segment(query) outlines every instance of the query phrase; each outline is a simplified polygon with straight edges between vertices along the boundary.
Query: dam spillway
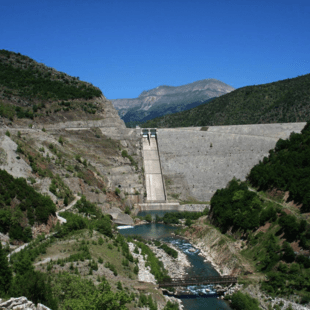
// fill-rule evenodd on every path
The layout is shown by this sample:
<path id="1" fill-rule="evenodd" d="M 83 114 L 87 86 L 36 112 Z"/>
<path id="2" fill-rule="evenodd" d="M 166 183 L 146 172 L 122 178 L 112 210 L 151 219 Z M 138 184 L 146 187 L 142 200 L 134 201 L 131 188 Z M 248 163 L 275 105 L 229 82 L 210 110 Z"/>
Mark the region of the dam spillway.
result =
<path id="1" fill-rule="evenodd" d="M 166 202 L 166 198 L 161 166 L 158 149 L 156 130 L 143 130 L 142 135 L 143 156 L 145 179 L 146 191 L 147 195 L 146 200 L 147 203 L 162 203 Z"/>

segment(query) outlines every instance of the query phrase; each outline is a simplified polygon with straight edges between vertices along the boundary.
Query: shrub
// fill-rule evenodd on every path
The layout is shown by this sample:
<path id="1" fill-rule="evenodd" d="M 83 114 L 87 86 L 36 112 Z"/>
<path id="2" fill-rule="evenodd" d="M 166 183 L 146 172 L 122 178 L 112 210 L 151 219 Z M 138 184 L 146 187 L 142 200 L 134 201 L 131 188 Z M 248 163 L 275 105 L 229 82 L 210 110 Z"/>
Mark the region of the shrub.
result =
<path id="1" fill-rule="evenodd" d="M 64 142 L 64 141 L 62 136 L 60 136 L 58 140 L 58 141 L 62 146 Z"/>
<path id="2" fill-rule="evenodd" d="M 259 310 L 259 302 L 255 299 L 246 294 L 244 294 L 239 291 L 238 291 L 231 296 L 231 305 L 232 309 L 237 310 Z"/>

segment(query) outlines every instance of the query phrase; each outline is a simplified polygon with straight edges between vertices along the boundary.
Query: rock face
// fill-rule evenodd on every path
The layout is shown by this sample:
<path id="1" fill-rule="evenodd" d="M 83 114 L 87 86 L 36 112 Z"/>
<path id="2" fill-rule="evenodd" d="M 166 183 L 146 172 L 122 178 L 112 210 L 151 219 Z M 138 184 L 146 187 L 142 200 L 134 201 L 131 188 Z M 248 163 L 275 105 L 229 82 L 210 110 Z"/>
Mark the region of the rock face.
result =
<path id="1" fill-rule="evenodd" d="M 18 155 L 16 152 L 17 146 L 18 145 L 7 136 L 0 133 L 0 169 L 6 170 L 7 172 L 15 177 L 22 177 L 26 178 L 30 176 L 32 170 L 30 166 L 21 158 L 18 159 Z"/>
<path id="2" fill-rule="evenodd" d="M 192 231 L 185 234 L 186 237 L 190 239 L 191 243 L 197 248 L 200 249 L 199 255 L 203 256 L 206 261 L 210 262 L 215 269 L 222 275 L 236 276 L 243 272 L 251 273 L 254 271 L 251 267 L 240 254 L 241 246 L 241 242 L 234 242 L 227 237 L 223 235 L 216 229 L 214 227 L 203 224 L 204 225 L 196 225 L 192 226 Z"/>
<path id="3" fill-rule="evenodd" d="M 51 309 L 39 303 L 36 307 L 31 301 L 30 301 L 25 297 L 21 297 L 17 298 L 12 298 L 4 302 L 3 303 L 0 298 L 0 302 L 0 309 L 7 309 L 26 310 L 51 310 Z"/>
<path id="4" fill-rule="evenodd" d="M 112 100 L 114 107 L 119 111 L 120 115 L 125 122 L 134 121 L 138 121 L 143 122 L 149 119 L 164 115 L 170 113 L 178 112 L 192 108 L 211 98 L 220 96 L 227 93 L 231 92 L 234 88 L 220 81 L 213 79 L 205 79 L 177 87 L 167 86 L 161 86 L 147 91 L 143 91 L 139 97 L 134 99 L 118 99 Z"/>
<path id="5" fill-rule="evenodd" d="M 178 195 L 180 199 L 186 200 L 189 196 L 201 201 L 209 201 L 217 189 L 225 187 L 230 180 L 235 177 L 244 181 L 251 168 L 266 156 L 267 156 L 270 149 L 274 148 L 278 138 L 287 139 L 292 131 L 298 133 L 302 130 L 306 123 L 288 123 L 283 124 L 242 125 L 238 126 L 210 126 L 207 131 L 201 131 L 200 127 L 194 127 L 175 129 L 157 129 L 158 142 L 158 146 L 160 157 L 163 176 L 164 176 L 167 193 Z"/>

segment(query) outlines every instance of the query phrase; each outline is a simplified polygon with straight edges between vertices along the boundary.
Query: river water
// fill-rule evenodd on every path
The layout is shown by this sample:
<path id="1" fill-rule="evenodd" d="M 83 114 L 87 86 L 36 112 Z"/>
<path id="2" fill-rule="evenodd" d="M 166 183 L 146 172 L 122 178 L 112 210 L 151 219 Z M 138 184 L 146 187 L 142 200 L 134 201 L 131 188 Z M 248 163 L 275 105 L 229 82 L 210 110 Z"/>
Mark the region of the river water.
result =
<path id="1" fill-rule="evenodd" d="M 204 262 L 204 258 L 199 255 L 199 249 L 194 252 L 188 251 L 193 247 L 189 242 L 177 237 L 171 237 L 171 233 L 178 228 L 177 227 L 161 224 L 151 224 L 135 226 L 134 228 L 125 229 L 121 229 L 120 233 L 125 236 L 139 235 L 147 239 L 151 238 L 168 242 L 179 248 L 183 252 L 187 255 L 188 259 L 192 266 L 187 268 L 188 276 L 215 276 L 219 275 L 210 263 Z M 185 288 L 196 295 L 189 298 L 185 296 L 181 298 L 184 306 L 184 310 L 200 310 L 204 309 L 217 310 L 226 310 L 231 309 L 226 302 L 217 299 L 217 296 L 212 286 L 204 286 L 196 287 L 193 286 Z M 210 290 L 210 292 L 206 294 L 206 288 Z"/>

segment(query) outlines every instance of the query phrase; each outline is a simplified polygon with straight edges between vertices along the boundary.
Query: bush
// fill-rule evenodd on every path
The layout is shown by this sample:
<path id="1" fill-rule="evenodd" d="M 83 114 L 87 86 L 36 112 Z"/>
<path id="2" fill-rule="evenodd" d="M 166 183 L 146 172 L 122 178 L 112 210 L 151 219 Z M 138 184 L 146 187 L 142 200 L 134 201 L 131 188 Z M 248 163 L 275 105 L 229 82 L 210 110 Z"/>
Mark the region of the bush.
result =
<path id="1" fill-rule="evenodd" d="M 255 299 L 246 294 L 244 294 L 239 291 L 238 291 L 231 296 L 231 308 L 235 310 L 259 310 L 259 302 Z"/>
<path id="2" fill-rule="evenodd" d="M 64 141 L 62 136 L 60 136 L 58 140 L 58 141 L 62 146 L 64 142 Z"/>

